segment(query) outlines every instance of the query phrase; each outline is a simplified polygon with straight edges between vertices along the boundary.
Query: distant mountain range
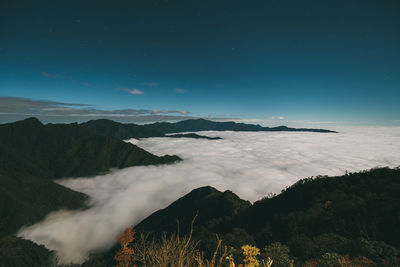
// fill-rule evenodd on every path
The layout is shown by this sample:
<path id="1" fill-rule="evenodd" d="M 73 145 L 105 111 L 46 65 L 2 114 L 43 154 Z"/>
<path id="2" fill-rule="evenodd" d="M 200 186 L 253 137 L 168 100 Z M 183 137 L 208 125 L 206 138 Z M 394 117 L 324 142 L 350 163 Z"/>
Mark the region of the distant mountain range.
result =
<path id="1" fill-rule="evenodd" d="M 130 123 L 121 123 L 110 120 L 104 119 L 99 119 L 97 120 L 91 120 L 87 122 L 79 124 L 79 126 L 91 132 L 99 135 L 108 136 L 112 136 L 121 140 L 126 140 L 132 138 L 139 139 L 143 138 L 156 137 L 166 137 L 179 138 L 184 137 L 188 138 L 203 139 L 214 140 L 222 138 L 217 137 L 211 137 L 200 135 L 194 133 L 182 134 L 166 135 L 162 131 L 141 125 L 138 125 Z"/>
<path id="2" fill-rule="evenodd" d="M 212 137 L 201 135 L 200 135 L 193 133 L 187 133 L 185 134 L 169 134 L 164 136 L 164 137 L 179 138 L 189 138 L 200 139 L 215 140 L 219 140 L 223 138 L 217 137 Z"/>
<path id="3" fill-rule="evenodd" d="M 132 138 L 138 139 L 142 138 L 155 137 L 163 137 L 165 134 L 155 129 L 148 128 L 141 125 L 131 124 L 125 123 L 121 123 L 106 119 L 99 119 L 97 120 L 91 120 L 87 122 L 80 124 L 80 126 L 96 134 L 108 136 L 112 136 L 121 140 L 124 140 Z"/>
<path id="4" fill-rule="evenodd" d="M 285 131 L 308 132 L 335 133 L 334 131 L 323 129 L 296 128 L 290 128 L 285 126 L 271 127 L 263 127 L 259 125 L 241 123 L 237 123 L 232 121 L 226 122 L 220 122 L 212 121 L 204 119 L 190 119 L 173 123 L 165 122 L 158 122 L 151 124 L 145 124 L 144 127 L 158 131 L 164 133 L 192 132 L 203 131 Z"/>
<path id="5" fill-rule="evenodd" d="M 205 136 L 200 136 L 195 134 L 175 135 L 167 135 L 165 134 L 185 132 L 211 131 L 261 131 L 265 132 L 270 131 L 309 132 L 332 133 L 337 133 L 334 131 L 323 129 L 295 128 L 290 128 L 285 126 L 271 127 L 263 127 L 259 125 L 241 123 L 231 122 L 219 122 L 202 119 L 191 119 L 173 123 L 165 122 L 159 122 L 151 124 L 140 125 L 125 123 L 119 123 L 111 120 L 103 119 L 98 119 L 79 124 L 83 128 L 87 130 L 99 135 L 112 136 L 119 139 L 124 140 L 131 138 L 136 138 L 136 139 L 152 137 L 183 137 L 194 138 L 217 139 L 221 138 L 212 138 Z"/>

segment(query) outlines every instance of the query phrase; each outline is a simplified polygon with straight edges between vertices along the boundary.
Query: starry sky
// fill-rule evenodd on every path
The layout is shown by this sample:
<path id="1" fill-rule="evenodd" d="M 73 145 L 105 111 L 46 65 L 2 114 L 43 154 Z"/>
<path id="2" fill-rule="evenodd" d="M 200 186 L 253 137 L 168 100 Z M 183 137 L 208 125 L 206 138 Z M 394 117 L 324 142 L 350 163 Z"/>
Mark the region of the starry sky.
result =
<path id="1" fill-rule="evenodd" d="M 85 121 L 92 118 L 104 117 L 137 123 L 165 120 L 176 120 L 197 117 L 254 122 L 266 125 L 287 124 L 338 124 L 400 125 L 400 2 L 388 0 L 340 0 L 332 1 L 266 0 L 260 1 L 190 0 L 172 1 L 30 1 L 25 3 L 5 0 L 0 5 L 0 121 L 5 122 L 33 115 L 48 121 Z"/>

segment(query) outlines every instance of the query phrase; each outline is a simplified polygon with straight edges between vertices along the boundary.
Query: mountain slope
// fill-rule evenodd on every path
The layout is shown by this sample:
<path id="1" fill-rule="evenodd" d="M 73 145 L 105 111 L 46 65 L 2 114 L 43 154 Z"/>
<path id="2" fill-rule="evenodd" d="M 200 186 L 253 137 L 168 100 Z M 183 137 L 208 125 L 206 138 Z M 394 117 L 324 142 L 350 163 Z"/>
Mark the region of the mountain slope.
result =
<path id="1" fill-rule="evenodd" d="M 221 192 L 210 186 L 206 186 L 194 190 L 174 202 L 164 209 L 157 211 L 135 226 L 136 229 L 157 232 L 161 232 L 165 231 L 170 232 L 176 231 L 177 227 L 177 220 L 182 228 L 181 231 L 183 233 L 187 232 L 194 217 L 198 213 L 195 225 L 199 225 L 202 227 L 212 228 L 220 222 L 225 220 L 242 212 L 250 206 L 250 202 L 242 200 L 236 195 L 230 191 Z"/>
<path id="2" fill-rule="evenodd" d="M 56 257 L 52 252 L 46 249 L 43 245 L 39 245 L 27 240 L 21 238 L 10 236 L 6 236 L 4 237 L 0 237 L 0 267 L 32 267 L 55 266 L 55 261 Z"/>
<path id="3" fill-rule="evenodd" d="M 211 254 L 213 246 L 208 246 L 215 234 L 219 234 L 225 243 L 239 249 L 241 245 L 252 243 L 261 248 L 274 242 L 279 242 L 288 246 L 293 256 L 301 262 L 311 258 L 318 258 L 323 254 L 329 252 L 367 257 L 384 266 L 395 266 L 400 246 L 400 187 L 400 169 L 381 168 L 335 177 L 320 177 L 301 180 L 275 197 L 263 199 L 251 205 L 238 205 L 244 208 L 235 214 L 228 206 L 218 204 L 225 201 L 224 194 L 212 188 L 206 188 L 211 194 L 221 197 L 216 201 L 207 201 L 209 193 L 201 193 L 204 189 L 197 189 L 176 201 L 165 209 L 155 212 L 136 226 L 138 230 L 145 230 L 173 232 L 176 219 L 184 221 L 186 226 L 197 210 L 200 210 L 199 219 L 195 223 L 195 237 L 202 240 L 202 249 Z M 200 219 L 201 212 L 206 212 L 207 219 Z M 244 200 L 236 199 L 234 203 L 244 203 Z M 215 220 L 211 219 L 215 215 Z"/>
<path id="4" fill-rule="evenodd" d="M 44 218 L 49 212 L 61 209 L 78 209 L 84 207 L 88 198 L 84 193 L 77 192 L 48 180 L 36 177 L 28 176 L 17 176 L 11 177 L 0 175 L 0 236 L 9 234 L 13 234 L 24 225 L 30 225 Z"/>
<path id="5" fill-rule="evenodd" d="M 153 130 L 161 132 L 165 134 L 168 133 L 187 132 L 206 131 L 210 130 L 217 131 L 303 131 L 312 132 L 335 133 L 333 131 L 322 129 L 293 128 L 285 127 L 287 126 L 269 127 L 263 127 L 259 125 L 241 123 L 237 123 L 232 121 L 228 122 L 219 122 L 202 119 L 190 119 L 188 120 L 181 121 L 174 123 L 164 122 L 160 122 L 149 124 L 143 125 L 146 127 Z"/>
<path id="6" fill-rule="evenodd" d="M 256 203 L 244 213 L 243 217 L 237 220 L 237 224 L 256 236 L 259 241 L 264 242 L 266 236 L 281 240 L 287 240 L 300 233 L 310 236 L 331 232 L 351 238 L 363 237 L 374 240 L 379 240 L 395 246 L 400 246 L 400 194 L 400 169 L 381 168 L 337 177 L 323 177 L 302 180 L 287 189 L 282 193 L 271 199 L 264 199 Z"/>
<path id="7" fill-rule="evenodd" d="M 134 145 L 126 143 L 113 137 L 96 135 L 82 128 L 77 124 L 53 124 L 43 125 L 38 119 L 30 118 L 22 121 L 0 125 L 0 179 L 0 236 L 15 233 L 20 227 L 34 223 L 42 219 L 50 212 L 64 208 L 69 209 L 83 208 L 87 199 L 86 195 L 71 190 L 55 183 L 50 179 L 67 177 L 90 176 L 105 172 L 112 168 L 122 168 L 131 166 L 170 163 L 181 159 L 176 156 L 168 156 L 158 157 Z"/>
<path id="8" fill-rule="evenodd" d="M 44 125 L 35 118 L 30 118 L 19 122 L 0 125 L 0 138 L 3 142 L 0 146 L 0 169 L 3 174 L 13 175 L 17 174 L 31 175 L 50 178 L 89 176 L 108 171 L 111 168 L 123 168 L 131 166 L 170 163 L 180 160 L 178 156 L 168 156 L 158 157 L 134 145 L 124 142 L 113 137 L 96 135 L 82 128 L 77 123 L 69 124 L 50 124 Z"/>

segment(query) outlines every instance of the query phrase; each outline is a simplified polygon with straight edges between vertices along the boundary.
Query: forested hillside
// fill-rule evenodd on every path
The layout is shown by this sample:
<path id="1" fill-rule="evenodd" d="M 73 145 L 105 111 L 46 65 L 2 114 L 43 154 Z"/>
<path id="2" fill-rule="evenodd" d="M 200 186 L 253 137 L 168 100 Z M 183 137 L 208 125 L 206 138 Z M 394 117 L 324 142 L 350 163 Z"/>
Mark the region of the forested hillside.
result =
<path id="1" fill-rule="evenodd" d="M 400 169 L 381 168 L 335 177 L 314 177 L 301 180 L 278 195 L 260 200 L 251 205 L 227 190 L 223 193 L 209 187 L 197 189 L 173 203 L 165 209 L 156 212 L 134 227 L 139 231 L 143 229 L 152 233 L 173 232 L 176 221 L 180 222 L 180 233 L 188 233 L 191 219 L 198 210 L 199 215 L 194 227 L 194 239 L 200 242 L 200 248 L 211 256 L 217 244 L 215 234 L 219 235 L 225 245 L 236 251 L 235 257 L 240 261 L 241 246 L 248 244 L 263 248 L 273 245 L 282 252 L 287 251 L 286 256 L 301 266 L 307 261 L 320 258 L 327 253 L 335 253 L 339 255 L 348 255 L 352 258 L 364 257 L 380 266 L 394 266 L 398 263 L 400 232 Z M 289 266 L 287 265 L 271 265 L 275 266 Z"/>
<path id="2" fill-rule="evenodd" d="M 67 177 L 91 176 L 107 172 L 112 168 L 122 168 L 139 165 L 146 165 L 170 163 L 181 160 L 176 156 L 167 156 L 158 157 L 136 146 L 122 141 L 114 137 L 97 135 L 81 127 L 77 124 L 51 124 L 43 125 L 38 119 L 30 118 L 22 121 L 0 125 L 0 177 L 0 237 L 4 237 L 1 242 L 3 251 L 7 251 L 7 241 L 14 240 L 9 248 L 30 242 L 15 241 L 12 237 L 5 237 L 7 235 L 15 234 L 20 227 L 32 224 L 44 218 L 49 212 L 61 209 L 74 209 L 85 208 L 88 197 L 82 193 L 76 192 L 53 182 L 52 179 Z M 1 255 L 0 263 L 4 260 Z"/>

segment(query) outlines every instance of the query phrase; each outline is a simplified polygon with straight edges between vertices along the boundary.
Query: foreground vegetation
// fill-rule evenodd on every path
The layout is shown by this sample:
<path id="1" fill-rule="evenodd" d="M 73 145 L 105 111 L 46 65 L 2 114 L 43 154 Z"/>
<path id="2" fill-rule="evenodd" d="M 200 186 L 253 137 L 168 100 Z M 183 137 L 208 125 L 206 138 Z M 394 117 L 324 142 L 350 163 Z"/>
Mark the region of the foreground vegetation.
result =
<path id="1" fill-rule="evenodd" d="M 239 266 L 250 267 L 293 266 L 316 267 L 361 267 L 392 266 L 389 262 L 379 265 L 370 259 L 363 256 L 351 257 L 348 254 L 343 256 L 336 253 L 325 253 L 316 259 L 310 259 L 303 263 L 297 264 L 293 258 L 289 255 L 289 248 L 279 242 L 273 243 L 267 246 L 261 251 L 256 246 L 246 245 L 242 245 L 239 253 L 232 247 L 223 245 L 223 241 L 217 237 L 217 245 L 215 250 L 210 259 L 205 257 L 203 252 L 199 251 L 198 246 L 198 242 L 192 241 L 192 232 L 188 235 L 181 237 L 176 232 L 167 237 L 165 233 L 161 239 L 148 239 L 148 235 L 142 234 L 135 240 L 135 233 L 132 228 L 128 228 L 119 237 L 120 250 L 115 254 L 114 259 L 117 263 L 116 267 L 141 266 L 155 266 L 166 267 L 171 266 L 182 267 L 186 266 L 201 267 L 232 267 Z"/>
<path id="2" fill-rule="evenodd" d="M 400 214 L 400 169 L 379 168 L 335 177 L 314 177 L 301 180 L 278 195 L 265 198 L 253 204 L 241 199 L 230 191 L 221 192 L 211 187 L 198 188 L 174 202 L 164 209 L 157 211 L 134 227 L 136 232 L 129 230 L 116 246 L 104 253 L 93 255 L 82 267 L 103 266 L 179 266 L 239 266 L 243 264 L 250 266 L 355 266 L 399 266 Z M 0 263 L 9 252 L 19 259 L 35 262 L 48 262 L 51 256 L 43 252 L 44 248 L 32 243 L 4 242 L 0 239 L 3 254 L 0 254 Z M 6 266 L 44 266 L 42 265 L 10 265 Z M 128 265 L 123 262 L 124 257 L 129 259 Z M 39 255 L 35 259 L 27 255 Z M 191 224 L 197 213 L 196 222 Z"/>
<path id="3" fill-rule="evenodd" d="M 136 230 L 150 233 L 157 238 L 164 232 L 171 233 L 176 230 L 176 219 L 180 222 L 182 234 L 186 234 L 184 225 L 189 225 L 189 220 L 198 211 L 199 215 L 193 230 L 193 239 L 199 242 L 199 249 L 209 256 L 212 254 L 217 243 L 215 239 L 216 234 L 223 240 L 223 244 L 232 248 L 234 259 L 240 263 L 240 251 L 243 244 L 262 248 L 261 253 L 275 244 L 275 250 L 288 255 L 289 259 L 294 261 L 294 266 L 301 266 L 329 258 L 334 258 L 359 262 L 363 260 L 382 266 L 395 266 L 399 263 L 400 231 L 400 169 L 379 168 L 335 177 L 321 176 L 303 179 L 275 196 L 271 196 L 251 204 L 239 198 L 230 191 L 220 192 L 210 186 L 197 189 L 173 203 L 165 209 L 156 212 L 136 226 Z M 278 264 L 276 258 L 273 266 L 290 266 L 286 264 Z"/>

